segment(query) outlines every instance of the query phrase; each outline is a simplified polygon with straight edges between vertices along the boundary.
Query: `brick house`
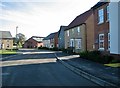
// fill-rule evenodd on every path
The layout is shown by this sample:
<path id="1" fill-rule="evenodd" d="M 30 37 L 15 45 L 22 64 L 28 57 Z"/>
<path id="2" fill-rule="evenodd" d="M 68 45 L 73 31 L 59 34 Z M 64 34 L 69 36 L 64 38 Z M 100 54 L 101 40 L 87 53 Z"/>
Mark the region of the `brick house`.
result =
<path id="1" fill-rule="evenodd" d="M 99 2 L 94 6 L 92 8 L 94 12 L 94 16 L 95 30 L 95 50 L 106 51 L 104 52 L 109 52 L 110 48 L 110 38 L 109 23 L 109 2 Z"/>
<path id="2" fill-rule="evenodd" d="M 69 48 L 73 48 L 73 52 L 79 53 L 79 52 L 88 50 L 89 51 L 90 51 L 94 49 L 93 44 L 94 46 L 94 19 L 93 12 L 91 9 L 82 14 L 76 17 L 68 26 L 65 31 L 65 49 Z"/>
<path id="3" fill-rule="evenodd" d="M 43 47 L 43 38 L 45 37 L 33 36 L 32 37 L 25 41 L 25 42 L 23 46 L 25 48 L 34 48 Z"/>
<path id="4" fill-rule="evenodd" d="M 10 32 L 8 31 L 0 31 L 0 49 L 13 49 L 13 38 Z"/>
<path id="5" fill-rule="evenodd" d="M 43 39 L 43 43 L 44 47 L 51 48 L 58 47 L 58 32 L 55 32 L 48 35 L 48 36 Z"/>

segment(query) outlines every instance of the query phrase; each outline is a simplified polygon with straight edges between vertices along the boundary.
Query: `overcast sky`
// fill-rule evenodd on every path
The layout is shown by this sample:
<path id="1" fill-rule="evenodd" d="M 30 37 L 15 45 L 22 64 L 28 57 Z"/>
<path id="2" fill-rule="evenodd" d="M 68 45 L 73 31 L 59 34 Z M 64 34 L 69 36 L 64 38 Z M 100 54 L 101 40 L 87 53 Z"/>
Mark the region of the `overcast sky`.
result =
<path id="1" fill-rule="evenodd" d="M 68 25 L 73 21 L 75 17 L 79 15 L 88 10 L 100 0 L 2 0 L 2 2 L 0 2 L 0 30 L 5 31 L 10 31 L 13 37 L 15 36 L 16 32 L 16 26 L 18 26 L 18 33 L 24 33 L 28 40 L 31 36 L 40 36 L 44 37 L 53 32 L 57 32 L 60 28 L 61 25 L 67 26 Z"/>

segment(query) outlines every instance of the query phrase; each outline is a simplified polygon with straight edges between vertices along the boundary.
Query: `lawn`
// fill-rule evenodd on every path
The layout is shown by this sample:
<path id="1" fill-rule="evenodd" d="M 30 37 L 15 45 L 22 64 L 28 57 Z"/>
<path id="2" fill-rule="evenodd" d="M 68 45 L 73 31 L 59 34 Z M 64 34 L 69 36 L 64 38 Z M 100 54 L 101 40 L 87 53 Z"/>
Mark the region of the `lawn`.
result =
<path id="1" fill-rule="evenodd" d="M 0 50 L 0 54 L 16 54 L 16 50 Z"/>
<path id="2" fill-rule="evenodd" d="M 109 64 L 104 64 L 105 66 L 116 67 L 120 67 L 120 63 L 113 63 Z"/>

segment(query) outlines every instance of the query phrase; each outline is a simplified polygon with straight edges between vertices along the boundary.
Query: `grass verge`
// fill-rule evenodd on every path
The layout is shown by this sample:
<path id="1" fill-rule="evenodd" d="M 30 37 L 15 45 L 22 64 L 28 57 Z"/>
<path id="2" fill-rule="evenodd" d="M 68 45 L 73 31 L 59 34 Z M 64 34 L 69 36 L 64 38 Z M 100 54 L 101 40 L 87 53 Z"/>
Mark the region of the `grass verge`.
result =
<path id="1" fill-rule="evenodd" d="M 104 64 L 105 66 L 116 67 L 120 67 L 120 63 L 113 63 L 109 64 Z"/>
<path id="2" fill-rule="evenodd" d="M 16 54 L 16 50 L 0 50 L 0 54 Z"/>

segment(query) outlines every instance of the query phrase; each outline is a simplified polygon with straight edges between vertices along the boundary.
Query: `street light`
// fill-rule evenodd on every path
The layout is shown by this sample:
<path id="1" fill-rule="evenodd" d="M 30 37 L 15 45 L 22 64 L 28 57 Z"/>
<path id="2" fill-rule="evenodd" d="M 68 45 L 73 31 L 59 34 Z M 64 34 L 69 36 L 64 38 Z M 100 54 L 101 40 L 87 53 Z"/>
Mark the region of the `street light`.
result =
<path id="1" fill-rule="evenodd" d="M 18 27 L 17 25 L 16 28 L 16 50 L 18 48 L 17 39 L 17 33 L 18 29 L 17 31 Z"/>

